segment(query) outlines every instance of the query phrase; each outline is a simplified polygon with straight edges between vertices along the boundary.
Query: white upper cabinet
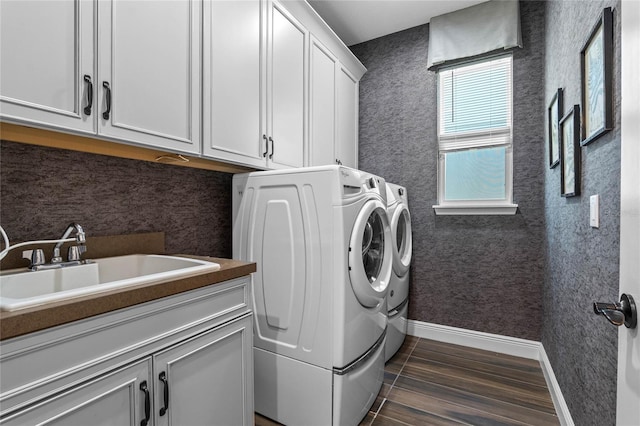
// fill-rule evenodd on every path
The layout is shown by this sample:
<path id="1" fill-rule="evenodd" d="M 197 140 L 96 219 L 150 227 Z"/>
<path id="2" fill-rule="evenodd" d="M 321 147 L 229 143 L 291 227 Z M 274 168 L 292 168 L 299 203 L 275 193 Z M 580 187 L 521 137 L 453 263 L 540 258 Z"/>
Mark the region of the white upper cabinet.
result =
<path id="1" fill-rule="evenodd" d="M 0 1 L 0 120 L 56 130 L 87 134 L 110 140 L 206 157 L 261 169 L 272 169 L 339 163 L 357 167 L 358 81 L 366 70 L 306 1 L 250 0 L 47 0 Z"/>
<path id="2" fill-rule="evenodd" d="M 312 38 L 310 56 L 310 112 L 309 165 L 314 166 L 333 164 L 340 164 L 357 169 L 358 143 L 358 96 L 359 81 L 324 47 L 316 40 Z"/>
<path id="3" fill-rule="evenodd" d="M 204 6 L 203 85 L 203 155 L 260 168 L 302 167 L 304 158 L 306 105 L 305 81 L 307 30 L 278 3 L 269 1 L 248 0 L 244 1 L 206 1 Z"/>
<path id="4" fill-rule="evenodd" d="M 312 37 L 310 53 L 310 110 L 309 165 L 313 166 L 320 165 L 336 164 L 338 160 L 335 150 L 336 132 L 336 116 L 337 112 L 336 103 L 336 73 L 337 59 L 321 44 Z"/>
<path id="5" fill-rule="evenodd" d="M 24 1 L 0 1 L 1 31 L 1 118 L 5 120 L 51 128 L 99 135 L 122 141 L 190 153 L 200 153 L 201 77 L 200 50 L 201 2 L 176 0 L 146 1 L 103 0 L 99 1 Z"/>
<path id="6" fill-rule="evenodd" d="M 168 149 L 196 153 L 200 151 L 200 26 L 201 2 L 176 0 L 152 1 L 142 1 L 100 0 L 98 4 L 98 53 L 98 77 L 99 133 L 105 136 Z"/>
<path id="7" fill-rule="evenodd" d="M 34 124 L 46 123 L 58 128 L 91 133 L 95 132 L 96 114 L 92 97 L 96 89 L 94 62 L 94 11 L 95 3 L 81 0 L 43 1 L 0 1 L 0 117 L 4 120 Z"/>
<path id="8" fill-rule="evenodd" d="M 268 37 L 267 56 L 267 125 L 266 132 L 269 143 L 268 158 L 270 168 L 298 167 L 302 166 L 304 161 L 306 102 L 306 51 L 308 32 L 293 16 L 278 3 L 273 1 L 270 7 L 270 25 Z"/>
<path id="9" fill-rule="evenodd" d="M 259 0 L 233 1 L 204 1 L 203 56 L 203 155 L 264 169 L 266 162 L 265 154 L 267 141 L 262 138 L 262 130 L 265 120 L 260 113 L 264 108 L 261 103 L 264 97 L 262 90 L 264 67 L 261 56 L 266 44 L 264 37 L 266 33 L 266 4 Z"/>
<path id="10" fill-rule="evenodd" d="M 359 82 L 344 66 L 340 66 L 337 75 L 337 128 L 336 155 L 341 164 L 350 167 L 357 168 L 358 153 L 359 93 Z"/>

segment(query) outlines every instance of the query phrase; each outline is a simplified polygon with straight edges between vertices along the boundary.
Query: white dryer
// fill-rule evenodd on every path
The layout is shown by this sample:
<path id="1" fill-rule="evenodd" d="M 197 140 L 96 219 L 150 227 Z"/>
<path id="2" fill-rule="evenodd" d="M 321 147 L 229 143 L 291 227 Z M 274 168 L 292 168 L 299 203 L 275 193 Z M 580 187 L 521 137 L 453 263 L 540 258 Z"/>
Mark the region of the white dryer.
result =
<path id="1" fill-rule="evenodd" d="M 407 333 L 408 307 L 410 267 L 412 256 L 412 240 L 411 219 L 409 211 L 407 192 L 404 187 L 390 183 L 386 183 L 387 199 L 387 211 L 390 224 L 392 239 L 393 268 L 387 297 L 388 315 L 388 328 L 385 351 L 385 361 L 389 360 L 401 347 Z"/>
<path id="2" fill-rule="evenodd" d="M 392 268 L 391 237 L 386 210 L 386 191 L 384 179 L 340 165 L 260 172 L 233 176 L 233 256 L 238 259 L 257 262 L 257 271 L 253 275 L 255 408 L 258 413 L 287 425 L 357 425 L 366 415 L 383 384 L 387 311 L 386 296 Z"/>

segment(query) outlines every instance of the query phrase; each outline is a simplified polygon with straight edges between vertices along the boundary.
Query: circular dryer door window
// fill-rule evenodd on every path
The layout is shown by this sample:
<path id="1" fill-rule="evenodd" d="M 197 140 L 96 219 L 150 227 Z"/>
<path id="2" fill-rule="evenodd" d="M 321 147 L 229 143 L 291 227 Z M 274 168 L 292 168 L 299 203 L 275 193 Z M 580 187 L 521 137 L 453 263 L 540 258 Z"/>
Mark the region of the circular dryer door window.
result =
<path id="1" fill-rule="evenodd" d="M 410 266 L 412 254 L 412 240 L 411 221 L 408 209 L 405 205 L 400 205 L 394 212 L 391 222 L 391 229 L 393 237 L 393 268 L 397 276 L 402 276 L 407 273 Z"/>
<path id="2" fill-rule="evenodd" d="M 370 200 L 363 207 L 356 220 L 350 241 L 349 252 L 349 271 L 352 287 L 356 296 L 361 304 L 368 307 L 376 306 L 385 298 L 391 272 L 391 235 L 384 205 L 379 200 Z"/>

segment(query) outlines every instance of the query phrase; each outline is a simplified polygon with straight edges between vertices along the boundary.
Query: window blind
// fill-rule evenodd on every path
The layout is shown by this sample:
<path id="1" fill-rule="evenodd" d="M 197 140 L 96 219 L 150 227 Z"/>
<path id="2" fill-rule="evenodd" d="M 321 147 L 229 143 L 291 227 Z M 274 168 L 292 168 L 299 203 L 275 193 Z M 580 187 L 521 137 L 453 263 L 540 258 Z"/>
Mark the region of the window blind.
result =
<path id="1" fill-rule="evenodd" d="M 511 84 L 512 74 L 512 62 L 511 55 L 508 56 L 449 69 L 439 70 L 439 144 L 441 150 L 455 150 L 485 146 L 511 144 L 512 102 Z"/>
<path id="2" fill-rule="evenodd" d="M 514 214 L 516 206 L 512 204 L 512 172 L 512 55 L 508 54 L 439 69 L 438 74 L 438 138 L 439 148 L 438 177 L 438 214 L 462 214 L 472 214 L 480 212 L 484 214 Z"/>

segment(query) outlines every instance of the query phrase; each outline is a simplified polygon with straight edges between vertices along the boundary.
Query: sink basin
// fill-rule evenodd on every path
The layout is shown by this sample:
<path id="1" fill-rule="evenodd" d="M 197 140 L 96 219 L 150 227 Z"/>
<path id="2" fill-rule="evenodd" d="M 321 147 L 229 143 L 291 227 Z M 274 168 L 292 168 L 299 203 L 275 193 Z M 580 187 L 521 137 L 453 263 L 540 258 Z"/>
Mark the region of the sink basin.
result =
<path id="1" fill-rule="evenodd" d="M 0 272 L 0 311 L 11 311 L 75 297 L 136 285 L 169 281 L 214 271 L 220 269 L 219 264 L 202 260 L 178 257 L 157 255 L 129 255 L 116 257 L 97 259 L 87 264 L 33 272 L 23 268 Z"/>

